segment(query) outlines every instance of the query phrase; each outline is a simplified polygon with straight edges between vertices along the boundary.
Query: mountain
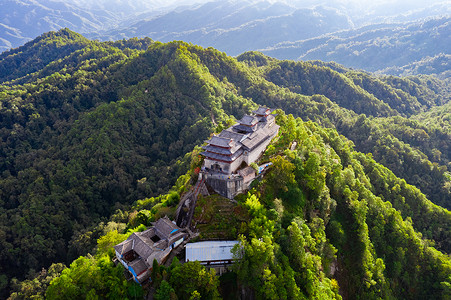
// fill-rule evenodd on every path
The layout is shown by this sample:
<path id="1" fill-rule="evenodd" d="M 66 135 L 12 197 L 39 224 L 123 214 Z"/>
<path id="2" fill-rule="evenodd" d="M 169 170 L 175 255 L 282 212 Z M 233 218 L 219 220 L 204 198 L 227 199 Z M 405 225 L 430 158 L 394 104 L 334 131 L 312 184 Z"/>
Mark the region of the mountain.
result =
<path id="1" fill-rule="evenodd" d="M 91 39 L 110 40 L 148 37 L 163 42 L 181 40 L 205 47 L 213 47 L 230 55 L 238 55 L 247 51 L 258 50 L 279 59 L 335 61 L 348 67 L 374 72 L 398 75 L 416 75 L 413 65 L 420 65 L 439 55 L 443 55 L 440 60 L 442 64 L 449 54 L 449 24 L 450 8 L 449 1 L 407 1 L 401 0 L 389 2 L 359 1 L 268 1 L 264 0 L 228 1 L 187 0 L 183 1 L 139 1 L 117 0 L 113 1 L 57 0 L 5 0 L 0 5 L 0 51 L 20 46 L 44 32 L 66 28 L 79 32 Z M 446 74 L 425 72 L 446 78 Z"/>
<path id="2" fill-rule="evenodd" d="M 401 76 L 416 75 L 425 74 L 430 75 L 434 75 L 444 80 L 451 78 L 450 74 L 451 66 L 450 67 L 451 59 L 451 55 L 449 54 L 440 53 L 440 54 L 430 57 L 428 56 L 418 61 L 413 62 L 407 65 L 399 67 L 389 67 L 379 71 L 380 73 L 385 74 L 397 75 Z"/>
<path id="3" fill-rule="evenodd" d="M 217 1 L 207 3 L 194 8 L 190 7 L 173 11 L 147 20 L 141 20 L 126 27 L 107 32 L 103 32 L 89 36 L 93 38 L 114 39 L 134 36 L 141 37 L 148 36 L 155 40 L 166 42 L 174 40 L 182 40 L 206 47 L 212 47 L 220 49 L 231 55 L 237 55 L 246 51 L 265 47 L 272 44 L 288 40 L 296 40 L 309 38 L 343 29 L 348 29 L 353 26 L 347 16 L 334 9 L 322 7 L 317 7 L 310 9 L 297 9 L 286 4 L 262 1 L 258 2 L 248 1 Z"/>
<path id="4" fill-rule="evenodd" d="M 258 281 L 245 281 L 264 276 L 294 278 L 296 284 L 285 280 L 282 286 L 312 297 L 321 287 L 344 296 L 358 293 L 363 299 L 376 294 L 410 299 L 418 291 L 445 298 L 449 272 L 451 187 L 450 178 L 451 141 L 449 111 L 450 83 L 431 76 L 396 77 L 380 76 L 354 71 L 333 63 L 280 61 L 256 52 L 248 52 L 234 59 L 212 48 L 206 49 L 182 42 L 160 43 L 147 38 L 107 42 L 91 41 L 72 31 L 64 29 L 44 34 L 21 47 L 2 53 L 0 57 L 0 135 L 2 142 L 0 157 L 0 281 L 4 296 L 14 284 L 17 291 L 40 285 L 41 292 L 56 276 L 48 295 L 72 291 L 75 298 L 92 293 L 104 298 L 109 293 L 133 293 L 136 289 L 124 281 L 121 270 L 110 263 L 111 244 L 125 237 L 127 230 L 148 224 L 158 216 L 171 213 L 184 191 L 188 189 L 200 161 L 196 150 L 211 133 L 220 130 L 260 105 L 277 108 L 302 119 L 295 120 L 279 110 L 284 132 L 278 143 L 268 148 L 268 158 L 273 160 L 275 167 L 254 195 L 260 201 L 241 199 L 244 209 L 249 211 L 249 223 L 241 229 L 248 243 L 281 250 L 275 254 L 284 264 L 281 272 L 275 263 L 262 258 L 265 265 L 255 267 L 263 272 L 251 277 L 237 269 L 237 277 L 249 290 L 258 293 Z M 297 230 L 293 222 L 304 232 L 311 258 L 297 257 L 289 251 L 287 232 Z M 59 277 L 62 265 L 53 265 L 46 274 L 37 272 L 58 262 L 67 264 L 95 248 L 99 239 L 98 255 L 79 258 Z M 314 261 L 313 278 L 303 278 L 304 269 Z M 331 275 L 327 266 L 336 259 L 340 272 Z M 296 141 L 300 149 L 292 153 L 284 151 L 292 141 Z M 259 224 L 272 236 L 262 235 Z M 27 277 L 31 280 L 18 283 L 13 277 L 23 280 Z M 251 265 L 260 259 L 249 257 Z M 318 249 L 311 240 L 318 240 Z"/>
<path id="5" fill-rule="evenodd" d="M 94 2 L 89 0 L 64 0 L 63 2 L 68 3 L 91 10 L 109 11 L 123 18 L 130 18 L 130 16 L 143 14 L 143 12 L 157 14 L 173 9 L 180 6 L 188 6 L 203 2 L 202 0 L 99 0 Z"/>
<path id="6" fill-rule="evenodd" d="M 117 21 L 116 17 L 107 11 L 93 10 L 87 10 L 80 7 L 59 1 L 49 0 L 38 1 L 34 0 L 5 0 L 0 3 L 0 26 L 3 30 L 0 31 L 0 51 L 4 51 L 21 45 L 45 32 L 56 30 L 67 27 L 80 32 L 87 32 L 98 31 L 111 22 Z"/>
<path id="7" fill-rule="evenodd" d="M 433 17 L 442 17 L 449 16 L 451 12 L 450 1 L 443 1 L 441 0 L 428 2 L 426 6 L 422 0 L 415 0 L 411 1 L 407 0 L 389 1 L 385 1 L 377 2 L 369 0 L 365 2 L 357 1 L 359 3 L 353 5 L 349 12 L 357 27 L 359 27 L 371 24 L 389 23 L 410 22 Z"/>
<path id="8" fill-rule="evenodd" d="M 427 57 L 434 57 L 441 54 L 449 54 L 451 42 L 449 34 L 451 25 L 449 17 L 410 23 L 394 23 L 371 25 L 364 27 L 331 34 L 311 39 L 295 42 L 284 43 L 262 50 L 265 54 L 280 59 L 289 59 L 312 60 L 333 61 L 349 67 L 375 72 L 386 69 L 392 73 L 399 68 L 408 68 L 407 65 L 423 60 Z M 446 55 L 442 61 L 447 59 Z"/>
<path id="9" fill-rule="evenodd" d="M 332 129 L 326 129 L 313 122 L 303 122 L 278 110 L 277 122 L 281 125 L 279 137 L 268 148 L 262 159 L 272 161 L 272 166 L 247 194 L 238 196 L 235 203 L 216 195 L 200 198 L 197 204 L 202 206 L 198 213 L 204 220 L 200 228 L 200 237 L 208 233 L 239 235 L 240 248 L 235 249 L 236 261 L 230 272 L 218 277 L 196 262 L 179 263 L 176 259 L 163 266 L 153 265 L 151 283 L 144 288 L 124 278 L 122 264 L 115 266 L 110 259 L 115 256 L 111 247 L 136 231 L 144 230 L 157 216 L 176 210 L 170 196 L 191 187 L 186 177 L 196 178 L 195 169 L 201 163 L 194 150 L 191 170 L 177 182 L 169 195 L 137 201 L 133 217 L 127 224 L 110 223 L 106 234 L 99 238 L 95 255 L 88 255 L 77 259 L 67 268 L 56 263 L 35 278 L 22 283 L 11 299 L 26 297 L 69 298 L 92 297 L 119 298 L 152 296 L 159 299 L 166 297 L 186 299 L 192 294 L 215 300 L 218 296 L 240 298 L 249 295 L 259 299 L 302 298 L 341 299 L 378 297 L 383 298 L 423 298 L 446 299 L 449 291 L 451 264 L 448 256 L 434 249 L 430 241 L 422 239 L 413 227 L 416 218 L 405 217 L 407 203 L 398 202 L 404 199 L 410 204 L 421 203 L 423 212 L 429 211 L 424 219 L 436 229 L 445 230 L 449 225 L 451 213 L 430 203 L 414 188 L 366 155 L 352 149 L 352 143 Z M 219 223 L 205 221 L 211 213 L 211 203 L 219 203 L 221 210 L 212 213 Z M 228 224 L 226 207 L 233 211 L 234 219 L 242 220 L 240 224 Z M 429 219 L 433 213 L 437 218 Z"/>

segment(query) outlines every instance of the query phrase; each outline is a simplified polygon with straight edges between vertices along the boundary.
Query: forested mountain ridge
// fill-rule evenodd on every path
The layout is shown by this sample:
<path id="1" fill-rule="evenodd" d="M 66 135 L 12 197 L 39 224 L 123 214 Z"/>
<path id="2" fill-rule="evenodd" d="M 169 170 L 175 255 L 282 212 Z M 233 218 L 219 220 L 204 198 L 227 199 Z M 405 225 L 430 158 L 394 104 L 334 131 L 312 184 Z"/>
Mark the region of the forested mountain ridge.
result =
<path id="1" fill-rule="evenodd" d="M 389 74 L 401 76 L 426 74 L 429 75 L 434 75 L 440 78 L 445 80 L 450 78 L 450 54 L 441 53 L 432 57 L 428 56 L 418 61 L 413 62 L 407 65 L 400 67 L 389 67 L 379 71 L 384 74 Z"/>
<path id="2" fill-rule="evenodd" d="M 259 50 L 268 55 L 280 59 L 313 60 L 334 61 L 351 68 L 362 69 L 372 72 L 400 75 L 404 73 L 408 75 L 417 74 L 435 74 L 444 78 L 446 70 L 439 64 L 431 64 L 427 67 L 421 68 L 421 64 L 427 63 L 431 57 L 440 57 L 441 64 L 449 64 L 450 44 L 449 34 L 451 25 L 449 15 L 406 23 L 390 22 L 370 25 L 332 33 L 310 39 L 282 43 Z M 412 68 L 420 68 L 423 72 L 419 72 Z"/>
<path id="3" fill-rule="evenodd" d="M 130 204 L 137 200 L 167 191 L 179 175 L 184 173 L 190 162 L 190 157 L 185 155 L 210 135 L 259 105 L 284 108 L 286 112 L 336 129 L 355 143 L 356 149 L 368 153 L 410 184 L 416 185 L 420 190 L 409 189 L 388 170 L 368 164 L 365 168 L 378 196 L 392 204 L 404 218 L 411 218 L 413 228 L 435 243 L 436 248 L 446 253 L 450 251 L 449 211 L 431 204 L 424 194 L 435 203 L 449 208 L 450 183 L 449 179 L 450 141 L 449 127 L 425 126 L 431 112 L 431 123 L 438 121 L 449 124 L 446 111 L 449 96 L 447 83 L 431 77 L 375 77 L 336 66 L 311 62 L 284 62 L 251 52 L 234 59 L 214 49 L 205 49 L 181 42 L 155 43 L 149 39 L 101 43 L 87 40 L 67 29 L 56 33 L 46 34 L 23 47 L 1 56 L 0 69 L 4 72 L 0 93 L 0 115 L 2 144 L 0 189 L 2 250 L 0 254 L 3 287 L 8 287 L 11 276 L 23 277 L 27 271 L 31 274 L 54 261 L 68 262 L 94 247 L 96 238 L 116 227 L 97 225 L 114 214 L 113 220 L 122 223 L 135 219 L 127 213 Z M 14 56 L 21 56 L 23 72 L 15 72 Z M 388 179 L 400 185 L 392 190 L 385 189 Z M 179 194 L 170 195 L 169 206 L 177 203 Z M 48 62 L 36 68 L 36 61 Z M 404 130 L 398 130 L 398 124 L 402 124 Z M 60 55 L 60 48 L 68 53 Z"/>
<path id="4" fill-rule="evenodd" d="M 72 72 L 71 68 L 80 68 L 80 64 L 90 59 L 100 59 L 113 53 L 106 53 L 107 49 L 118 48 L 122 50 L 129 48 L 123 55 L 131 55 L 134 50 L 145 50 L 152 42 L 151 38 L 125 40 L 114 42 L 95 43 L 89 40 L 79 34 L 67 29 L 63 29 L 57 32 L 48 32 L 19 48 L 9 50 L 0 54 L 1 63 L 0 76 L 0 83 L 12 80 L 14 81 L 8 84 L 21 84 L 34 81 L 38 78 L 46 77 L 62 69 L 61 65 L 65 65 L 65 72 Z M 76 51 L 88 48 L 87 53 Z M 98 55 L 91 57 L 87 55 Z"/>
<path id="5" fill-rule="evenodd" d="M 412 226 L 418 216 L 403 218 L 401 211 L 406 211 L 404 197 L 415 202 L 423 198 L 422 209 L 436 215 L 439 227 L 430 230 L 446 230 L 451 221 L 451 213 L 430 203 L 419 190 L 407 184 L 371 158 L 352 149 L 352 143 L 332 129 L 324 128 L 313 122 L 303 122 L 278 110 L 277 123 L 281 125 L 279 137 L 268 148 L 262 160 L 274 163 L 263 178 L 254 184 L 250 192 L 237 197 L 236 210 L 247 216 L 247 220 L 226 229 L 235 231 L 243 247 L 234 249 L 238 259 L 232 271 L 218 278 L 206 270 L 197 262 L 187 262 L 182 265 L 176 259 L 168 266 L 153 265 L 151 289 L 145 289 L 125 279 L 122 265 L 115 266 L 111 259 L 115 255 L 112 246 L 126 238 L 133 232 L 143 230 L 155 219 L 175 210 L 177 204 L 173 196 L 184 192 L 195 182 L 196 170 L 202 162 L 198 155 L 199 148 L 192 152 L 190 169 L 186 175 L 181 176 L 168 195 L 136 201 L 128 223 L 109 222 L 104 235 L 98 239 L 95 254 L 78 258 L 68 268 L 54 263 L 47 272 L 43 271 L 35 278 L 19 284 L 9 299 L 21 299 L 32 296 L 53 299 L 66 299 L 84 297 L 121 298 L 143 297 L 143 293 L 152 293 L 155 299 L 175 298 L 184 299 L 194 295 L 207 299 L 253 297 L 260 299 L 296 299 L 311 298 L 330 299 L 379 298 L 412 299 L 448 299 L 450 283 L 451 262 L 448 256 L 434 249 L 433 241 L 422 239 Z M 197 202 L 218 201 L 208 197 Z M 383 198 L 388 192 L 390 200 L 384 202 Z"/>
<path id="6" fill-rule="evenodd" d="M 203 71 L 190 68 L 194 64 L 185 54 L 187 45 L 178 42 L 169 45 L 155 44 L 147 52 L 126 48 L 122 51 L 108 43 L 91 42 L 82 49 L 48 65 L 46 69 L 54 70 L 50 76 L 41 77 L 39 70 L 23 86 L 2 84 L 1 118 L 2 128 L 1 170 L 2 230 L 6 237 L 2 242 L 2 274 L 22 277 L 29 268 L 37 270 L 53 261 L 69 261 L 91 248 L 99 229 L 91 228 L 119 208 L 141 198 L 167 190 L 185 167 L 184 154 L 207 138 L 214 122 L 220 124 L 230 118 L 216 109 L 208 91 L 199 84 Z M 239 115 L 255 106 L 238 97 L 228 100 L 230 112 Z M 9 286 L 4 276 L 3 287 Z M 147 42 L 135 40 L 139 44 Z"/>

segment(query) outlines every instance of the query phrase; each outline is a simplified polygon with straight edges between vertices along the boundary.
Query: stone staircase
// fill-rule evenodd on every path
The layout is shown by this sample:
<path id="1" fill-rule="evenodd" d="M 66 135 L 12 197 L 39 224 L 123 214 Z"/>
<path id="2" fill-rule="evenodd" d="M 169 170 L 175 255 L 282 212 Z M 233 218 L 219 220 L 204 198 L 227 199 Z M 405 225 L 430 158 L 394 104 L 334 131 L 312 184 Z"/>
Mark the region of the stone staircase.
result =
<path id="1" fill-rule="evenodd" d="M 208 197 L 209 193 L 205 184 L 205 180 L 201 172 L 197 181 L 193 188 L 184 195 L 180 201 L 179 205 L 176 211 L 176 221 L 177 225 L 181 228 L 190 227 L 197 201 L 198 195 L 201 194 Z"/>

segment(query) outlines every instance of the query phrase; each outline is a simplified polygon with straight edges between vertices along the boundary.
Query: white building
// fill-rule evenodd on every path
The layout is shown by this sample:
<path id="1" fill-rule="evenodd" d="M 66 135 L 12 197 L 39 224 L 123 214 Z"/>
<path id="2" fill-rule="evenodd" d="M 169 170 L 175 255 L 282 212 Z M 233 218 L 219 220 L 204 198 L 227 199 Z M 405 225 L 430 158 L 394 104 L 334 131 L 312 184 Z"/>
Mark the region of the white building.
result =
<path id="1" fill-rule="evenodd" d="M 229 264 L 233 262 L 233 255 L 231 251 L 234 246 L 240 242 L 238 241 L 203 241 L 201 242 L 193 243 L 189 243 L 185 245 L 186 253 L 186 261 L 198 261 L 202 264 L 206 265 L 223 264 Z"/>

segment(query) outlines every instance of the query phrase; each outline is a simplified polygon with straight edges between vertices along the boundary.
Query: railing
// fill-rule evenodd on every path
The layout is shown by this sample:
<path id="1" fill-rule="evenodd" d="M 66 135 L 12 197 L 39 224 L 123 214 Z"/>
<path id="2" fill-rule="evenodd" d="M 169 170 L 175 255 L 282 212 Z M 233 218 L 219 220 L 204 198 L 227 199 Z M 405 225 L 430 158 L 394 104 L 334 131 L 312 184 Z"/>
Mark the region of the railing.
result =
<path id="1" fill-rule="evenodd" d="M 194 192 L 194 196 L 196 199 L 199 193 L 199 190 L 203 182 L 204 182 L 204 179 L 203 176 L 201 180 L 197 182 L 196 187 Z"/>

